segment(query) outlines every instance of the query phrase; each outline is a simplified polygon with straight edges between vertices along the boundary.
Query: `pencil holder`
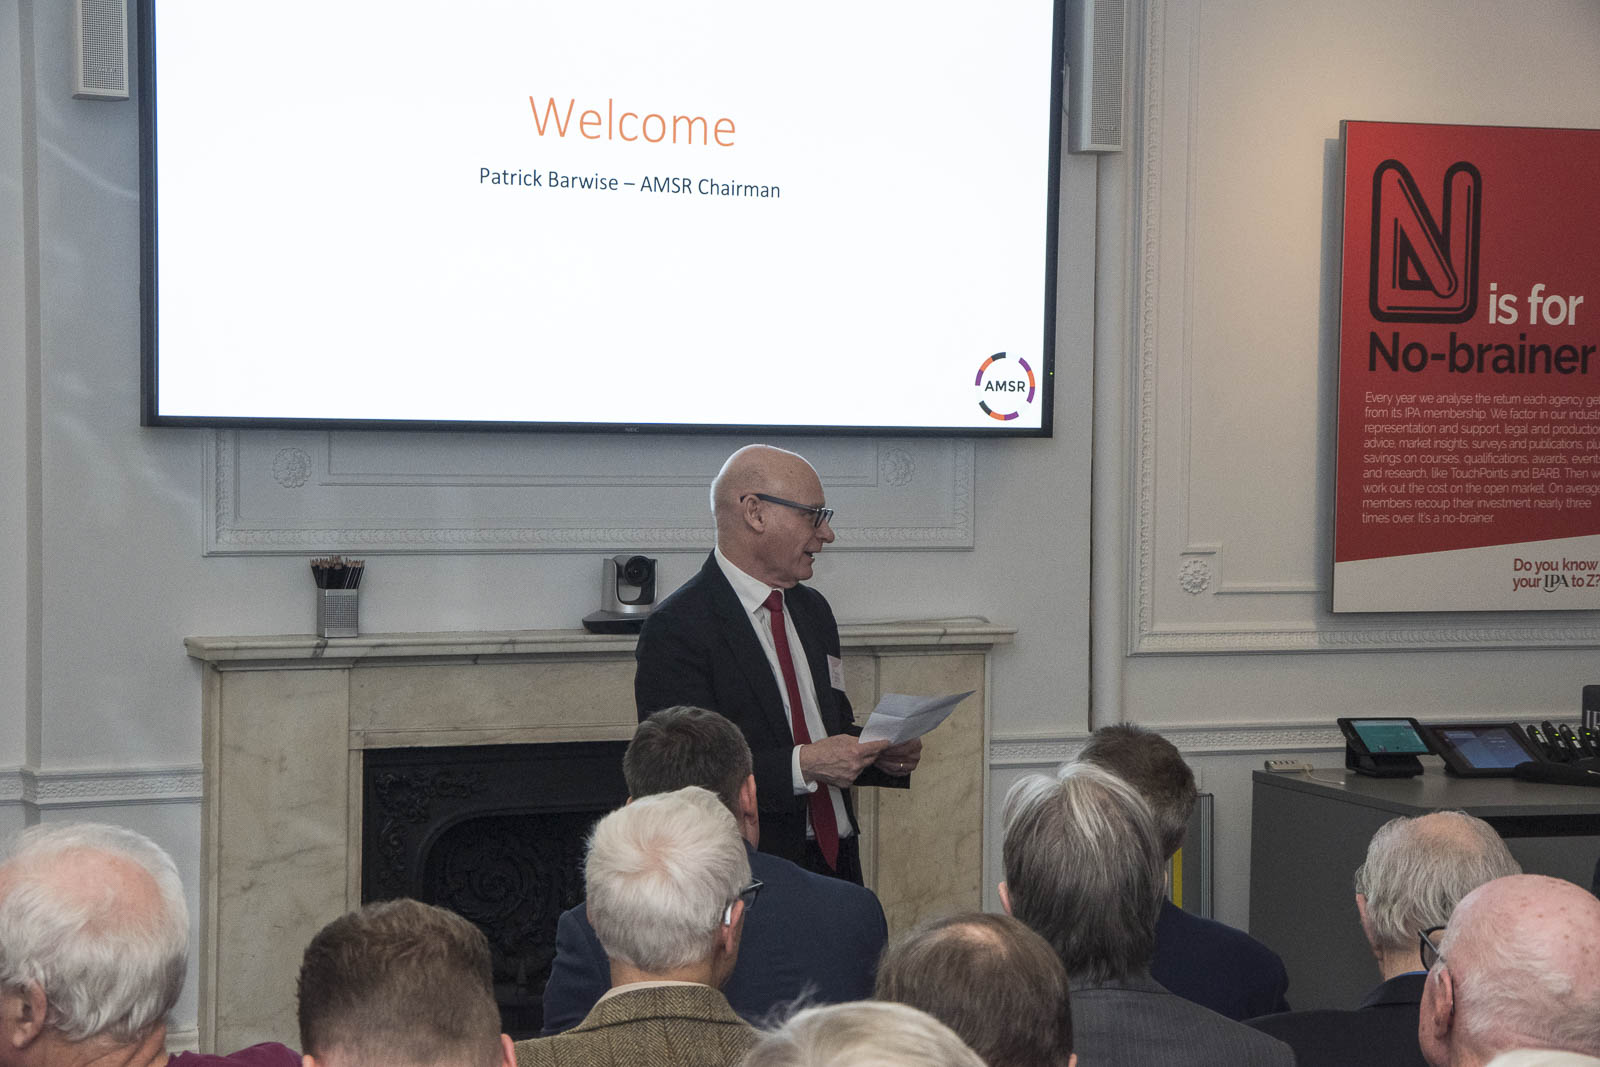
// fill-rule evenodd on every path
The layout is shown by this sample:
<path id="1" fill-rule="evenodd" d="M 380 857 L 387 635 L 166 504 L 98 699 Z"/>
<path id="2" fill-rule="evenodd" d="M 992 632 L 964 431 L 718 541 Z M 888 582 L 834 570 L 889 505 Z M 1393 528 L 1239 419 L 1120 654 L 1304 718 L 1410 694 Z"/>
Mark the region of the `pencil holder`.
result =
<path id="1" fill-rule="evenodd" d="M 317 633 L 324 638 L 355 637 L 359 635 L 359 589 L 317 589 Z"/>

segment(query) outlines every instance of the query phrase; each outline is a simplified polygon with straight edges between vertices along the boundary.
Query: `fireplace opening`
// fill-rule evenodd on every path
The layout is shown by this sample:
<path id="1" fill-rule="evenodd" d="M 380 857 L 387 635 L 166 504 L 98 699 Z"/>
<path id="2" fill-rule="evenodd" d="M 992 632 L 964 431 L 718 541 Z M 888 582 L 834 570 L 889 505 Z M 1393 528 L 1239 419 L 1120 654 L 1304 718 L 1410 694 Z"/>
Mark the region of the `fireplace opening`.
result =
<path id="1" fill-rule="evenodd" d="M 620 765 L 626 741 L 367 750 L 364 760 L 361 877 L 363 903 L 406 896 L 451 909 L 478 925 L 489 939 L 503 1030 L 515 1039 L 538 1036 L 543 1022 L 543 991 L 554 955 L 556 922 L 561 912 L 583 900 L 583 859 L 587 836 L 595 821 L 624 802 L 627 796 Z"/>

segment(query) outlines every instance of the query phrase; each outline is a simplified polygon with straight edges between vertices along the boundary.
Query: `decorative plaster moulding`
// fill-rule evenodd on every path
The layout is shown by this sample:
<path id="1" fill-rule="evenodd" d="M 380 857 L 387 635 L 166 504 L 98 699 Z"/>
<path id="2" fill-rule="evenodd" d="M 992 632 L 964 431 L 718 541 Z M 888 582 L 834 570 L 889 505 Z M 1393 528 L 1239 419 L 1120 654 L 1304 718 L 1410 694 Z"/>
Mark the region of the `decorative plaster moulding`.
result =
<path id="1" fill-rule="evenodd" d="M 0 773 L 0 802 L 21 803 L 43 809 L 162 803 L 198 803 L 203 796 L 203 771 L 200 766 L 181 766 L 142 768 L 88 768 L 65 771 L 43 771 L 28 767 L 13 768 Z"/>
<path id="2" fill-rule="evenodd" d="M 669 439 L 620 435 L 388 434 L 219 430 L 205 438 L 205 555 L 297 555 L 323 552 L 444 554 L 706 550 L 714 540 L 707 499 L 708 484 L 728 454 L 744 441 L 686 435 Z M 975 443 L 964 439 L 914 438 L 896 439 L 808 438 L 772 441 L 802 452 L 817 466 L 842 524 L 839 550 L 968 549 L 974 546 Z"/>
<path id="3" fill-rule="evenodd" d="M 1133 214 L 1127 253 L 1135 269 L 1128 312 L 1131 325 L 1127 408 L 1130 419 L 1128 558 L 1128 652 L 1132 655 L 1412 651 L 1458 649 L 1582 648 L 1600 646 L 1600 613 L 1524 614 L 1332 615 L 1324 576 L 1286 575 L 1265 580 L 1227 580 L 1225 544 L 1204 539 L 1188 528 L 1189 494 L 1197 491 L 1187 454 L 1180 463 L 1158 449 L 1188 450 L 1187 428 L 1193 421 L 1186 378 L 1191 358 L 1193 184 L 1192 129 L 1202 92 L 1200 27 L 1202 0 L 1155 0 L 1139 7 L 1143 14 L 1138 143 L 1129 172 L 1128 202 Z M 1178 433 L 1160 433 L 1162 426 L 1186 428 Z"/>

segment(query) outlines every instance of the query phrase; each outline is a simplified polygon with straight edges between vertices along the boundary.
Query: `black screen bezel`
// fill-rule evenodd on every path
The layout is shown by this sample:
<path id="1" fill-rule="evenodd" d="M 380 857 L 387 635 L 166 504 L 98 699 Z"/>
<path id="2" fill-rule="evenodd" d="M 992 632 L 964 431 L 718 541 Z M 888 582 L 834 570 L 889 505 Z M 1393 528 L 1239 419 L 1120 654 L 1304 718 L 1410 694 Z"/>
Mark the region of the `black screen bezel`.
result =
<path id="1" fill-rule="evenodd" d="M 1545 761 L 1519 724 L 1515 722 L 1466 723 L 1429 724 L 1430 740 L 1438 754 L 1452 773 L 1460 777 L 1515 777 L 1514 767 L 1479 767 L 1469 761 L 1457 747 L 1444 736 L 1444 731 L 1465 730 L 1478 734 L 1493 730 L 1505 730 L 1523 750 L 1528 762 Z"/>
<path id="2" fill-rule="evenodd" d="M 141 311 L 140 426 L 231 429 L 660 434 L 940 437 L 983 439 L 987 438 L 1052 438 L 1056 355 L 1057 277 L 1060 248 L 1059 210 L 1066 74 L 1066 0 L 1051 0 L 1053 24 L 1048 174 L 1046 192 L 1046 222 L 1040 424 L 1038 428 L 844 425 L 798 425 L 751 423 L 698 424 L 666 422 L 638 423 L 357 419 L 162 415 L 158 410 L 160 364 L 157 342 L 159 266 L 156 250 L 159 215 L 156 159 L 157 43 L 155 36 L 155 0 L 139 0 L 136 38 L 140 157 L 140 307 Z"/>
<path id="3" fill-rule="evenodd" d="M 1415 718 L 1394 716 L 1357 716 L 1340 718 L 1336 721 L 1349 746 L 1359 754 L 1380 757 L 1408 755 L 1413 756 L 1433 753 L 1432 741 L 1421 725 Z M 1415 752 L 1400 753 L 1392 752 L 1373 752 L 1360 736 L 1355 726 L 1359 722 L 1381 722 L 1404 723 L 1409 725 L 1423 747 Z"/>

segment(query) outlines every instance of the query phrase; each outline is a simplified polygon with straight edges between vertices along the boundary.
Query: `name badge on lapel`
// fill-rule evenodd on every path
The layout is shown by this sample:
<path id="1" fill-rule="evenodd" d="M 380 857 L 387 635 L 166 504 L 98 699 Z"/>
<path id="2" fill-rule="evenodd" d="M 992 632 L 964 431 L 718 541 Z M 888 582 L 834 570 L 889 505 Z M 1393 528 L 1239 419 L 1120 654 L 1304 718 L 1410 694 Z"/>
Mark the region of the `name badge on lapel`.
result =
<path id="1" fill-rule="evenodd" d="M 828 654 L 827 659 L 830 682 L 831 686 L 837 690 L 844 691 L 845 687 L 844 672 L 841 658 Z"/>

